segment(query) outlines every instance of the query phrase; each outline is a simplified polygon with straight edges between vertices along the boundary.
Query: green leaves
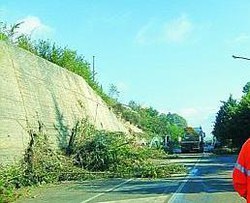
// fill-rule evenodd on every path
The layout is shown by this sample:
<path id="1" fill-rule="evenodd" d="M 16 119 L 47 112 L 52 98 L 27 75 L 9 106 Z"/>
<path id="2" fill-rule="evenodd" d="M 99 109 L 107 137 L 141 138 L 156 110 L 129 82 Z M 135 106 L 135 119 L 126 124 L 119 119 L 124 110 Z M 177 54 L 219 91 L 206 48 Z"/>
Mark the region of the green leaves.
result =
<path id="1" fill-rule="evenodd" d="M 213 131 L 213 133 L 216 137 L 219 140 L 225 144 L 227 143 L 229 139 L 232 139 L 233 135 L 234 127 L 233 122 L 233 118 L 235 118 L 235 114 L 236 110 L 238 107 L 237 101 L 232 98 L 232 95 L 230 95 L 230 96 L 226 102 L 222 102 L 222 106 L 221 106 L 219 111 L 217 114 L 215 123 Z"/>
<path id="2" fill-rule="evenodd" d="M 130 101 L 128 106 L 124 106 L 117 104 L 114 108 L 117 112 L 121 113 L 122 117 L 127 121 L 140 128 L 146 133 L 153 136 L 157 135 L 160 136 L 171 135 L 172 140 L 176 140 L 177 142 L 178 136 L 182 135 L 183 134 L 183 130 L 187 125 L 187 123 L 185 119 L 178 115 L 169 113 L 167 115 L 163 113 L 159 113 L 157 110 L 152 107 L 143 107 L 133 101 Z"/>
<path id="3" fill-rule="evenodd" d="M 72 72 L 77 74 L 85 79 L 86 81 L 92 88 L 108 105 L 112 105 L 115 101 L 105 93 L 102 88 L 97 81 L 93 81 L 93 74 L 97 74 L 91 72 L 90 68 L 90 64 L 85 60 L 83 56 L 78 54 L 77 51 L 70 49 L 67 47 L 61 47 L 50 41 L 41 39 L 36 41 L 31 39 L 31 36 L 17 33 L 18 29 L 22 22 L 9 27 L 6 23 L 0 22 L 0 40 L 8 41 L 34 54 L 60 66 Z"/>
<path id="4" fill-rule="evenodd" d="M 126 155 L 129 155 L 130 147 L 127 139 L 124 134 L 120 133 L 109 133 L 102 131 L 97 131 L 88 139 L 87 139 L 77 146 L 76 152 L 75 159 L 76 164 L 88 170 L 93 171 L 103 171 L 118 167 L 116 166 L 122 163 L 124 158 L 127 159 Z"/>
<path id="5" fill-rule="evenodd" d="M 217 114 L 214 126 L 213 133 L 216 138 L 224 145 L 229 145 L 232 147 L 241 147 L 242 144 L 249 138 L 250 134 L 250 95 L 248 89 L 249 83 L 248 83 L 244 86 L 244 90 L 243 92 L 245 93 L 239 102 L 237 100 L 233 99 L 231 94 L 227 101 L 222 101 L 222 105 L 219 110 Z"/>
<path id="6" fill-rule="evenodd" d="M 18 38 L 17 33 L 17 31 L 20 26 L 23 22 L 17 23 L 13 25 L 8 26 L 6 23 L 2 22 L 0 22 L 0 40 L 7 41 L 9 41 L 15 43 L 17 36 Z"/>

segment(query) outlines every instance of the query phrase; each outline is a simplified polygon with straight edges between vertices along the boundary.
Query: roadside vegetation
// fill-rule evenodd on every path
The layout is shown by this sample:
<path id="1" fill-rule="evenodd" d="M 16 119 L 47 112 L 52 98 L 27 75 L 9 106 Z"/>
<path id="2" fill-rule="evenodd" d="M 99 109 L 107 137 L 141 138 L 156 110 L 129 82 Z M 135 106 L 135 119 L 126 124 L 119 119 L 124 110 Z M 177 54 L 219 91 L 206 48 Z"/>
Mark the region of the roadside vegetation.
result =
<path id="1" fill-rule="evenodd" d="M 155 109 L 152 107 L 143 107 L 135 102 L 131 100 L 127 106 L 123 106 L 123 105 L 118 103 L 115 109 L 116 109 L 117 113 L 122 115 L 123 118 L 141 129 L 145 132 L 147 132 L 153 134 L 162 136 L 167 135 L 171 135 L 172 140 L 177 140 L 179 135 L 183 134 L 184 132 L 184 128 L 188 126 L 186 120 L 177 114 L 173 114 L 169 113 L 168 114 L 160 113 Z"/>
<path id="2" fill-rule="evenodd" d="M 230 95 L 227 101 L 222 101 L 222 104 L 217 114 L 213 132 L 217 140 L 220 144 L 220 146 L 224 146 L 224 150 L 228 153 L 232 153 L 237 152 L 245 141 L 249 138 L 250 134 L 250 81 L 243 88 L 243 96 L 238 102 L 235 98 L 234 100 L 232 95 Z"/>
<path id="3" fill-rule="evenodd" d="M 157 165 L 152 162 L 152 158 L 165 158 L 166 155 L 162 149 L 152 149 L 148 147 L 142 147 L 137 145 L 133 137 L 129 137 L 122 133 L 118 132 L 114 133 L 96 130 L 92 125 L 88 123 L 87 119 L 78 122 L 69 135 L 67 145 L 59 150 L 55 150 L 51 145 L 40 121 L 39 123 L 38 130 L 28 129 L 28 133 L 30 136 L 30 141 L 24 155 L 23 159 L 14 165 L 1 167 L 0 174 L 0 202 L 9 202 L 17 198 L 19 193 L 16 190 L 24 187 L 64 181 L 84 180 L 88 179 L 105 178 L 165 178 L 173 174 L 186 172 L 185 166 L 179 165 Z"/>
<path id="4" fill-rule="evenodd" d="M 51 146 L 46 132 L 43 127 L 42 123 L 38 121 L 38 130 L 27 128 L 27 131 L 30 136 L 30 141 L 22 160 L 11 166 L 0 166 L 0 202 L 9 202 L 18 197 L 17 189 L 29 186 L 66 181 L 83 180 L 97 178 L 113 177 L 128 178 L 136 177 L 141 178 L 164 178 L 169 176 L 174 173 L 183 173 L 186 169 L 181 165 L 156 165 L 151 162 L 152 158 L 165 158 L 166 154 L 162 147 L 164 138 L 167 135 L 171 136 L 172 142 L 177 142 L 179 135 L 183 134 L 183 129 L 188 126 L 186 120 L 177 114 L 169 114 L 160 113 L 152 107 L 143 107 L 132 100 L 128 105 L 124 105 L 119 102 L 117 98 L 118 92 L 117 88 L 113 85 L 109 95 L 104 92 L 100 84 L 94 78 L 94 73 L 91 72 L 90 65 L 85 58 L 67 47 L 61 47 L 47 40 L 34 40 L 29 36 L 17 34 L 18 27 L 22 24 L 10 26 L 0 22 L 0 40 L 13 44 L 81 76 L 107 104 L 122 119 L 140 128 L 144 133 L 140 135 L 127 135 L 118 132 L 114 133 L 96 130 L 86 119 L 79 121 L 71 130 L 67 137 L 67 143 L 58 150 Z M 153 147 L 149 145 L 154 137 L 158 137 L 161 142 L 159 145 Z M 136 139 L 136 136 L 146 140 L 145 146 L 139 145 Z"/>

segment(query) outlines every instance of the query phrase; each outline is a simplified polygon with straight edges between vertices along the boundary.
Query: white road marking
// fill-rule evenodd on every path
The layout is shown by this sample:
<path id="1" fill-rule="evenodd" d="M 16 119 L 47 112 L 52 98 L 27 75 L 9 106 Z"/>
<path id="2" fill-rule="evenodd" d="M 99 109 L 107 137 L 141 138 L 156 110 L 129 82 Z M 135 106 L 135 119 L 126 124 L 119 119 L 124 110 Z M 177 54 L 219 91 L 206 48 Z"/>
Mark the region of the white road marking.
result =
<path id="1" fill-rule="evenodd" d="M 116 200 L 109 201 L 99 202 L 100 203 L 155 203 L 164 202 L 164 201 L 167 197 L 169 195 L 164 195 L 166 196 L 160 196 L 160 197 L 158 196 L 152 197 L 136 198 L 132 199 Z"/>
<path id="2" fill-rule="evenodd" d="M 190 172 L 191 175 L 194 176 L 197 174 L 198 170 L 199 169 L 193 168 Z"/>
<path id="3" fill-rule="evenodd" d="M 129 182 L 133 180 L 132 178 L 123 182 L 118 185 L 117 185 L 114 187 L 109 189 L 102 193 L 100 193 L 88 199 L 81 202 L 81 203 L 85 203 L 89 202 L 94 199 L 105 194 L 106 193 L 110 192 L 116 189 Z"/>
<path id="4" fill-rule="evenodd" d="M 208 187 L 204 182 L 201 182 L 201 183 L 204 188 L 206 192 L 216 192 L 216 190 Z"/>
<path id="5" fill-rule="evenodd" d="M 202 157 L 200 158 L 199 158 L 191 170 L 187 177 L 178 188 L 168 201 L 168 203 L 183 203 L 183 199 L 182 198 L 183 194 L 181 192 L 184 187 L 189 180 L 194 176 L 196 176 L 196 175 L 198 171 L 198 169 L 196 167 L 197 165 L 200 161 Z"/>

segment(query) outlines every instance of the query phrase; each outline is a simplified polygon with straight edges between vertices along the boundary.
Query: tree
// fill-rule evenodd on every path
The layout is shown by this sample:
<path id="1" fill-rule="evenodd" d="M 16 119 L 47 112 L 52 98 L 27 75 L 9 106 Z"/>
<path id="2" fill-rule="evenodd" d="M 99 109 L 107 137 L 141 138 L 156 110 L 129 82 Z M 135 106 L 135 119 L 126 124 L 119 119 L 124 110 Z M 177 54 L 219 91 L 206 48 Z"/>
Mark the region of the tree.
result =
<path id="1" fill-rule="evenodd" d="M 238 105 L 237 100 L 233 99 L 232 96 L 233 95 L 230 95 L 227 101 L 222 101 L 222 105 L 220 108 L 220 109 L 217 114 L 214 126 L 213 132 L 212 132 L 217 139 L 218 140 L 224 144 L 228 144 L 230 140 L 230 139 L 234 139 L 235 133 L 237 126 L 235 126 L 235 121 L 238 108 Z"/>
<path id="2" fill-rule="evenodd" d="M 120 92 L 120 90 L 119 92 L 117 86 L 113 85 L 115 84 L 110 84 L 109 91 L 109 96 L 112 97 L 112 98 L 117 100 L 119 96 Z"/>
<path id="3" fill-rule="evenodd" d="M 175 142 L 178 142 L 179 141 L 179 137 L 182 137 L 184 134 L 184 129 L 180 127 L 179 127 L 176 125 L 169 125 L 168 128 L 168 133 L 171 137 L 171 140 Z"/>
<path id="4" fill-rule="evenodd" d="M 0 40 L 6 41 L 10 41 L 14 43 L 15 43 L 16 39 L 17 37 L 18 39 L 17 32 L 17 31 L 20 26 L 23 22 L 20 22 L 13 25 L 9 26 L 5 23 L 4 22 L 0 22 Z"/>
<path id="5" fill-rule="evenodd" d="M 174 124 L 182 128 L 183 128 L 187 127 L 187 121 L 182 117 L 175 113 L 171 114 L 172 113 L 168 113 L 167 116 L 167 117 L 171 124 Z"/>
<path id="6" fill-rule="evenodd" d="M 131 109 L 135 111 L 140 111 L 138 110 L 142 107 L 140 105 L 135 102 L 136 101 L 131 100 L 128 105 Z"/>
<path id="7" fill-rule="evenodd" d="M 250 136 L 250 94 L 246 94 L 248 95 L 243 96 L 241 100 L 238 105 L 238 110 L 234 120 L 234 131 L 233 144 L 236 146 L 241 146 Z"/>
<path id="8" fill-rule="evenodd" d="M 223 143 L 221 144 L 231 145 L 234 147 L 241 147 L 244 142 L 250 137 L 250 81 L 243 88 L 243 92 L 244 94 L 239 102 L 232 98 L 232 94 L 226 102 L 223 101 L 220 109 L 217 114 L 214 126 L 213 133 L 217 140 Z"/>
<path id="9" fill-rule="evenodd" d="M 248 94 L 250 91 L 250 82 L 246 82 L 248 83 L 243 87 L 243 91 L 242 91 L 244 94 Z"/>

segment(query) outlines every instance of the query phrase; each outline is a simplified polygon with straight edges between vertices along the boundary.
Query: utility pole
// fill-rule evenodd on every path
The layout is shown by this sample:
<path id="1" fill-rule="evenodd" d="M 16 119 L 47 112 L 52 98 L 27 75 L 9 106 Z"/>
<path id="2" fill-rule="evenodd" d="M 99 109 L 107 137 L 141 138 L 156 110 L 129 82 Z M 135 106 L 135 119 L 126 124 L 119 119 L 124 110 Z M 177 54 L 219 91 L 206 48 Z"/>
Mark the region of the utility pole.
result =
<path id="1" fill-rule="evenodd" d="M 243 57 L 239 56 L 232 55 L 233 58 L 235 59 L 239 59 L 250 60 L 250 58 Z"/>
<path id="2" fill-rule="evenodd" d="M 95 80 L 95 56 L 93 56 L 92 70 L 92 79 L 94 83 Z"/>

